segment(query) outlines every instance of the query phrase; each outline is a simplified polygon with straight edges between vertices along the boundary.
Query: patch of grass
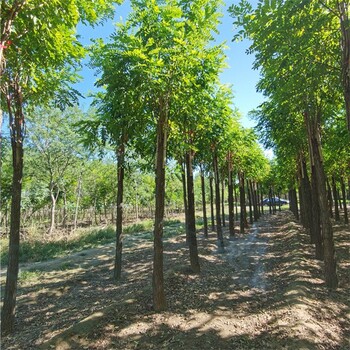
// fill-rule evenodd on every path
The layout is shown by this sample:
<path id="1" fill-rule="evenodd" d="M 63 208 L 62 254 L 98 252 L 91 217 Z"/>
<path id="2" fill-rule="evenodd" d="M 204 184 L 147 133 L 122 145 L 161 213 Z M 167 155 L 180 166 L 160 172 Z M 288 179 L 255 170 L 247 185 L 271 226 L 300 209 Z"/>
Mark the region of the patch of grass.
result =
<path id="1" fill-rule="evenodd" d="M 139 238 L 146 240 L 153 240 L 153 231 L 145 231 L 147 232 L 142 232 L 138 234 Z"/>
<path id="2" fill-rule="evenodd" d="M 85 250 L 85 248 L 90 248 L 95 247 L 100 244 L 104 244 L 109 243 L 115 240 L 115 228 L 111 226 L 110 227 L 103 229 L 97 229 L 93 230 L 87 234 L 82 235 L 81 238 L 76 241 L 77 244 L 76 244 L 75 248 L 80 246 L 83 245 Z"/>
<path id="3" fill-rule="evenodd" d="M 164 220 L 164 226 L 172 226 L 178 224 L 182 224 L 182 222 L 178 219 L 171 219 L 167 220 Z"/>
<path id="4" fill-rule="evenodd" d="M 140 233 L 141 232 L 148 231 L 153 229 L 153 221 L 151 220 L 147 220 L 142 222 L 133 224 L 130 225 L 125 227 L 123 231 L 124 231 L 124 234 Z"/>
<path id="5" fill-rule="evenodd" d="M 87 233 L 82 233 L 77 237 L 70 240 L 64 240 L 44 242 L 37 240 L 27 241 L 21 242 L 19 259 L 20 263 L 27 262 L 31 262 L 44 261 L 66 255 L 72 252 L 75 252 L 95 247 L 101 244 L 106 244 L 112 242 L 115 238 L 115 232 L 114 228 L 110 227 L 105 229 L 93 230 Z M 7 265 L 8 259 L 8 250 L 4 248 L 3 240 L 1 243 L 2 247 L 1 260 L 1 265 Z"/>
<path id="6" fill-rule="evenodd" d="M 21 242 L 20 247 L 19 263 L 45 261 L 83 250 L 93 248 L 99 245 L 110 243 L 115 240 L 115 227 L 109 227 L 104 229 L 94 229 L 87 232 L 83 230 L 74 237 L 69 239 L 63 239 L 55 241 L 43 241 L 39 239 L 33 239 Z M 132 234 L 139 233 L 142 239 L 153 240 L 153 220 L 146 220 L 124 227 L 124 234 Z M 169 238 L 174 236 L 183 234 L 185 232 L 184 225 L 180 220 L 166 220 L 164 223 L 164 238 Z M 7 265 L 8 260 L 7 239 L 1 239 L 1 257 L 0 261 L 2 265 Z"/>
<path id="7" fill-rule="evenodd" d="M 61 264 L 59 268 L 61 271 L 65 271 L 73 268 L 74 266 L 75 265 L 69 262 L 65 262 Z"/>
<path id="8" fill-rule="evenodd" d="M 19 281 L 23 283 L 24 282 L 32 281 L 36 280 L 35 281 L 39 280 L 43 273 L 42 271 L 36 270 L 24 270 L 26 271 L 21 271 L 19 274 Z"/>
<path id="9" fill-rule="evenodd" d="M 180 222 L 173 225 L 169 225 L 164 227 L 164 232 L 163 237 L 165 238 L 169 238 L 185 234 L 185 226 L 184 224 Z"/>

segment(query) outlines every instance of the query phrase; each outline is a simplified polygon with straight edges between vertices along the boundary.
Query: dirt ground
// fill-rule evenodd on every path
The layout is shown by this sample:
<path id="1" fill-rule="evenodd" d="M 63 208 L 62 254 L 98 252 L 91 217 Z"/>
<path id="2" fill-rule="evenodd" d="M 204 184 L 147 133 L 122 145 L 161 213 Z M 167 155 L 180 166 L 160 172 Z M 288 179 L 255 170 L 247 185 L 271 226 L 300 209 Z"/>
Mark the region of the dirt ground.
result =
<path id="1" fill-rule="evenodd" d="M 288 211 L 271 216 L 267 214 L 244 235 L 237 234 L 231 241 L 226 239 L 226 253 L 216 254 L 216 237 L 214 231 L 206 241 L 199 232 L 198 239 L 201 267 L 201 273 L 197 275 L 190 274 L 188 250 L 183 236 L 166 240 L 164 248 L 165 268 L 165 280 L 168 308 L 167 312 L 155 313 L 152 309 L 152 241 L 143 239 L 136 235 L 125 241 L 123 278 L 117 285 L 112 282 L 114 248 L 110 245 L 77 254 L 66 258 L 21 268 L 35 270 L 35 278 L 22 281 L 19 288 L 16 329 L 16 335 L 2 338 L 2 349 L 169 349 L 250 349 L 350 349 L 349 289 L 350 281 L 349 227 L 339 226 L 334 227 L 338 261 L 339 289 L 332 292 L 327 290 L 322 279 L 322 263 L 313 259 L 314 251 L 304 230 L 293 219 Z"/>

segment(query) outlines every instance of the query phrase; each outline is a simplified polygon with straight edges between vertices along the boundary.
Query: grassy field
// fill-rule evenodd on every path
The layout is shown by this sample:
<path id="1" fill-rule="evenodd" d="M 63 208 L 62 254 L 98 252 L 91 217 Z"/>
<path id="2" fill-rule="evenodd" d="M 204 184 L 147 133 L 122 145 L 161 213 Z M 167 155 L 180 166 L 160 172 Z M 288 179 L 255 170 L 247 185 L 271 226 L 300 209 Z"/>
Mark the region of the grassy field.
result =
<path id="1" fill-rule="evenodd" d="M 112 225 L 104 228 L 90 228 L 80 229 L 70 235 L 57 235 L 50 237 L 39 237 L 32 239 L 22 241 L 20 245 L 20 263 L 45 261 L 83 250 L 98 247 L 96 246 L 107 244 L 115 241 L 115 229 Z M 144 238 L 149 239 L 153 238 L 153 220 L 146 220 L 141 222 L 128 225 L 124 230 L 124 234 L 127 235 L 138 233 Z M 164 234 L 165 238 L 171 236 L 184 233 L 184 226 L 178 219 L 165 221 Z M 0 261 L 2 266 L 7 265 L 8 257 L 8 239 L 4 237 L 1 241 L 1 259 Z"/>

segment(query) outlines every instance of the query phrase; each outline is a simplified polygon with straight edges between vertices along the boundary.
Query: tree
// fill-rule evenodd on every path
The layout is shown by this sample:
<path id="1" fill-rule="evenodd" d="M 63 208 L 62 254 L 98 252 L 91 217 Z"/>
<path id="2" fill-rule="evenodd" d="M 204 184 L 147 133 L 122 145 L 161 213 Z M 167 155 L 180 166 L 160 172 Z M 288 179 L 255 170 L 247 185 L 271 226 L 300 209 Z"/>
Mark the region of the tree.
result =
<path id="1" fill-rule="evenodd" d="M 4 299 L 1 328 L 3 334 L 13 332 L 18 270 L 19 239 L 23 166 L 23 150 L 25 119 L 25 108 L 30 105 L 41 104 L 49 100 L 53 101 L 58 106 L 62 106 L 76 99 L 76 93 L 69 85 L 77 79 L 74 71 L 79 61 L 84 55 L 84 51 L 75 34 L 75 29 L 79 21 L 91 23 L 96 23 L 108 14 L 112 13 L 113 6 L 111 1 L 101 1 L 94 3 L 84 0 L 78 0 L 65 3 L 48 2 L 37 0 L 29 2 L 24 0 L 16 0 L 7 4 L 2 2 L 0 59 L 1 79 L 0 88 L 10 123 L 11 144 L 13 157 L 13 170 L 10 239 L 9 246 L 9 260 Z"/>
<path id="2" fill-rule="evenodd" d="M 321 126 L 333 116 L 341 94 L 338 81 L 337 64 L 334 58 L 339 56 L 338 36 L 337 32 L 329 29 L 335 25 L 334 19 L 329 23 L 324 15 L 324 9 L 315 1 L 299 4 L 280 1 L 273 2 L 262 1 L 255 10 L 246 2 L 241 2 L 240 6 L 234 6 L 230 9 L 236 18 L 235 23 L 244 28 L 243 32 L 252 38 L 253 42 L 250 51 L 256 53 L 255 67 L 262 66 L 262 75 L 258 87 L 275 104 L 282 106 L 288 101 L 289 111 L 292 116 L 303 116 L 304 126 L 306 132 L 309 151 L 310 163 L 314 170 L 315 174 L 314 182 L 317 187 L 323 240 L 326 284 L 331 288 L 336 288 L 338 284 L 334 251 L 333 233 L 327 205 L 326 182 L 323 159 Z M 284 114 L 279 117 L 279 123 L 283 121 Z"/>
<path id="3" fill-rule="evenodd" d="M 77 122 L 77 120 L 82 118 L 81 113 L 75 108 L 68 108 L 64 113 L 57 109 L 40 109 L 38 108 L 34 110 L 35 118 L 29 116 L 28 137 L 29 150 L 33 151 L 37 156 L 32 157 L 29 171 L 32 172 L 34 177 L 45 183 L 51 200 L 51 207 L 50 226 L 47 234 L 52 234 L 55 227 L 55 212 L 57 200 L 61 194 L 65 192 L 65 176 L 70 167 L 74 167 L 79 157 L 82 157 L 82 153 L 78 146 L 77 134 L 72 130 L 72 123 Z"/>
<path id="4" fill-rule="evenodd" d="M 159 311 L 166 308 L 163 271 L 163 245 L 162 241 L 165 197 L 165 180 L 166 156 L 168 137 L 171 127 L 171 123 L 176 121 L 176 117 L 172 112 L 171 106 L 181 92 L 196 82 L 197 77 L 191 76 L 191 70 L 197 71 L 202 64 L 202 50 L 211 38 L 211 32 L 217 24 L 216 1 L 209 1 L 181 2 L 171 1 L 159 2 L 147 0 L 132 2 L 133 11 L 125 24 L 120 26 L 104 56 L 114 57 L 120 65 L 116 68 L 125 67 L 121 70 L 131 78 L 139 94 L 141 101 L 140 111 L 147 115 L 146 127 L 150 130 L 156 130 L 155 183 L 155 202 L 154 244 L 153 283 L 153 302 L 155 310 Z M 110 91 L 117 91 L 111 80 L 110 85 Z"/>

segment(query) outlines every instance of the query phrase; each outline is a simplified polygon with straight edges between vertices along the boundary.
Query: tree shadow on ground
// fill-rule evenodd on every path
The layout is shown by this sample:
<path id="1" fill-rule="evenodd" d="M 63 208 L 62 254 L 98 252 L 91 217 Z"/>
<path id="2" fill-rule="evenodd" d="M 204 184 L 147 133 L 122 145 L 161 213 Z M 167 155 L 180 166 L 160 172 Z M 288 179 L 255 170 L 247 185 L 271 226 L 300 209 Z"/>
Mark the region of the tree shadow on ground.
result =
<path id="1" fill-rule="evenodd" d="M 122 280 L 115 284 L 112 279 L 113 249 L 107 257 L 103 254 L 97 257 L 98 264 L 76 266 L 72 269 L 51 269 L 34 285 L 23 285 L 19 299 L 17 323 L 18 337 L 3 339 L 3 345 L 10 349 L 38 349 L 41 343 L 43 348 L 70 349 L 298 349 L 348 349 L 346 329 L 349 329 L 345 291 L 329 292 L 322 281 L 322 266 L 312 258 L 312 248 L 307 242 L 307 236 L 292 219 L 281 214 L 273 217 L 265 217 L 259 228 L 259 238 L 244 253 L 243 263 L 228 254 L 221 255 L 213 254 L 216 249 L 216 235 L 211 233 L 208 240 L 199 240 L 199 247 L 202 271 L 198 276 L 190 273 L 188 251 L 183 236 L 166 241 L 164 249 L 165 277 L 168 311 L 156 314 L 152 310 L 152 290 L 151 286 L 153 249 L 150 241 L 139 242 L 126 248 L 124 252 L 124 266 Z M 265 275 L 265 288 L 256 288 L 251 285 L 254 271 Z M 241 235 L 234 239 L 230 244 L 241 245 L 248 235 Z M 263 245 L 265 250 L 260 259 L 257 252 Z M 263 270 L 256 270 L 254 265 L 263 265 Z"/>

